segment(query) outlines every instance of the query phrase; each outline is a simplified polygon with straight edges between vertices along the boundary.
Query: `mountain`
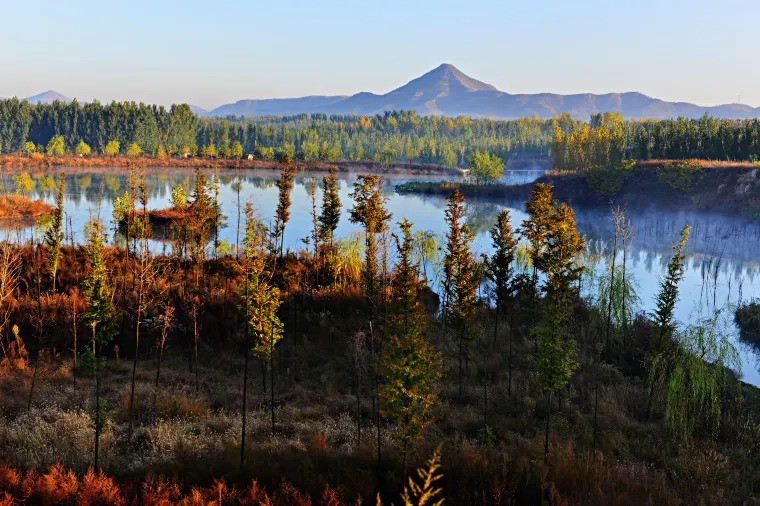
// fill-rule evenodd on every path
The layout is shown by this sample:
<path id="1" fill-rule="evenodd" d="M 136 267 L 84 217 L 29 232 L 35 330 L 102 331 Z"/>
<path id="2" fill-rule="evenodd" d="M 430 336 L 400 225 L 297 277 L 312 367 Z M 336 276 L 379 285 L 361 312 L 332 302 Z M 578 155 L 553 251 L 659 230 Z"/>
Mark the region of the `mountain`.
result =
<path id="1" fill-rule="evenodd" d="M 598 94 L 578 94 L 564 95 L 548 93 L 526 94 L 512 94 L 498 90 L 493 86 L 469 77 L 451 64 L 443 64 L 429 72 L 386 94 L 363 92 L 348 96 L 311 96 L 298 98 L 243 100 L 218 107 L 200 115 L 223 117 L 228 116 L 285 115 L 311 113 L 374 115 L 389 110 L 414 110 L 423 115 L 464 116 L 499 119 L 512 119 L 535 116 L 546 119 L 565 112 L 578 119 L 588 119 L 591 114 L 602 112 L 618 112 L 629 118 L 661 119 L 679 117 L 699 118 L 706 113 L 716 117 L 733 119 L 746 118 L 760 118 L 760 109 L 741 104 L 730 104 L 715 106 L 701 106 L 684 102 L 666 102 L 637 92 Z"/>
<path id="2" fill-rule="evenodd" d="M 48 91 L 32 96 L 26 98 L 27 101 L 32 104 L 45 103 L 50 104 L 57 100 L 63 102 L 67 103 L 72 100 L 62 94 L 52 90 Z"/>

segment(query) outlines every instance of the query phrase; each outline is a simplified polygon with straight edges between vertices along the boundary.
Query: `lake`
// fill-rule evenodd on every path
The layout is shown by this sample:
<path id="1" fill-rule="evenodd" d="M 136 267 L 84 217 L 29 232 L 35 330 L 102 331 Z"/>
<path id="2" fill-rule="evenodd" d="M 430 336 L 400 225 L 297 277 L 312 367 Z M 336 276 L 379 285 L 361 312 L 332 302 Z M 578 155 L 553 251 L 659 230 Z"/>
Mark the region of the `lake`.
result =
<path id="1" fill-rule="evenodd" d="M 636 235 L 631 248 L 629 268 L 637 284 L 641 311 L 652 311 L 659 285 L 680 230 L 686 223 L 692 226 L 685 277 L 680 287 L 681 296 L 676 308 L 677 319 L 684 324 L 711 313 L 714 309 L 760 297 L 759 267 L 760 223 L 706 213 L 665 211 L 653 208 L 632 210 L 629 214 Z M 122 169 L 113 169 L 113 176 L 104 168 L 90 173 L 77 169 L 69 171 L 65 204 L 68 240 L 83 242 L 83 226 L 93 215 L 112 223 L 113 199 L 126 191 L 127 175 L 114 175 Z M 277 202 L 276 171 L 268 170 L 238 172 L 224 169 L 220 174 L 220 201 L 228 225 L 219 231 L 219 238 L 234 247 L 237 239 L 238 207 L 238 182 L 240 203 L 252 202 L 261 221 L 270 225 Z M 406 218 L 413 222 L 415 230 L 426 230 L 442 235 L 447 231 L 444 216 L 446 200 L 439 196 L 399 195 L 394 192 L 394 185 L 407 181 L 455 179 L 454 176 L 385 175 L 385 190 L 394 223 Z M 474 247 L 478 254 L 491 252 L 490 239 L 487 232 L 501 208 L 511 209 L 513 226 L 517 228 L 525 216 L 523 202 L 471 199 L 468 203 L 468 219 L 477 234 Z M 302 239 L 311 236 L 311 202 L 307 188 L 312 176 L 319 181 L 326 173 L 298 173 L 292 196 L 291 218 L 285 231 L 285 248 L 294 250 L 304 247 Z M 575 208 L 579 229 L 593 247 L 609 250 L 614 227 L 608 208 Z M 172 188 L 179 184 L 189 191 L 193 185 L 193 173 L 181 170 L 148 171 L 149 208 L 163 208 L 169 205 Z M 346 237 L 362 229 L 348 221 L 348 209 L 352 204 L 349 194 L 358 172 L 341 172 L 342 217 L 336 233 L 338 237 Z M 760 362 L 750 349 L 737 341 L 743 364 L 742 374 L 745 381 L 760 386 Z M 512 184 L 529 182 L 541 176 L 542 170 L 508 171 L 504 181 Z M 5 230 L 12 238 L 24 240 L 39 232 L 29 228 L 18 231 Z M 54 204 L 54 193 L 38 184 L 35 195 Z M 153 250 L 170 252 L 170 243 L 155 241 Z M 7 189 L 14 188 L 10 174 L 3 174 L 0 178 Z M 33 173 L 36 178 L 45 174 L 54 176 L 60 169 Z M 593 296 L 594 283 L 586 283 L 584 293 Z M 596 271 L 602 271 L 604 263 L 603 259 L 596 264 Z M 318 188 L 317 197 L 319 204 L 322 191 Z M 733 328 L 732 339 L 738 339 Z"/>

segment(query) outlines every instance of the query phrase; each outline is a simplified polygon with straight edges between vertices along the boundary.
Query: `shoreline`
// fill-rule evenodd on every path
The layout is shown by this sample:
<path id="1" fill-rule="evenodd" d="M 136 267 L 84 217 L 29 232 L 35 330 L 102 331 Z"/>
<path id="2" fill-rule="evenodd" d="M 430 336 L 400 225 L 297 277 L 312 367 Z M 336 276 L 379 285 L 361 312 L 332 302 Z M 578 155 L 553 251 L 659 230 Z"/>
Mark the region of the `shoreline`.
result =
<path id="1" fill-rule="evenodd" d="M 717 212 L 729 216 L 760 220 L 760 166 L 749 162 L 724 162 L 698 161 L 700 171 L 692 186 L 687 189 L 672 186 L 659 172 L 673 161 L 653 160 L 639 163 L 622 177 L 619 189 L 612 195 L 593 190 L 587 173 L 568 173 L 548 172 L 531 183 L 512 185 L 499 184 L 483 185 L 447 181 L 433 182 L 411 182 L 395 186 L 398 193 L 448 196 L 457 188 L 467 197 L 501 200 L 506 199 L 527 200 L 535 183 L 553 184 L 555 198 L 573 205 L 603 205 L 616 204 L 637 208 L 652 206 L 668 209 Z"/>
<path id="2" fill-rule="evenodd" d="M 48 156 L 40 154 L 26 155 L 0 155 L 0 169 L 24 170 L 64 168 L 75 171 L 87 171 L 120 168 L 179 169 L 261 169 L 278 170 L 281 166 L 280 162 L 275 160 L 211 159 L 194 157 L 188 158 L 173 158 L 135 157 L 119 156 L 115 157 L 99 156 L 82 157 L 76 156 Z M 301 171 L 327 171 L 334 169 L 342 172 L 359 171 L 363 170 L 375 172 L 427 175 L 431 174 L 452 175 L 462 175 L 461 169 L 429 164 L 410 163 L 402 162 L 388 166 L 375 162 L 331 162 L 294 160 L 293 164 Z"/>

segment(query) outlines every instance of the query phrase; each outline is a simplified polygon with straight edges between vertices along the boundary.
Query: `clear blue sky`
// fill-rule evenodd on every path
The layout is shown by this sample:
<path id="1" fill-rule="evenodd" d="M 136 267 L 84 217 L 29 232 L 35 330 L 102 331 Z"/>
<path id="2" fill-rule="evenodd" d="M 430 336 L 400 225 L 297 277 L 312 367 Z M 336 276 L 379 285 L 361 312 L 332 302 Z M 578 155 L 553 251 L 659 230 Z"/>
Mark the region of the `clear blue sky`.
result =
<path id="1" fill-rule="evenodd" d="M 658 98 L 689 101 L 705 105 L 740 101 L 760 107 L 760 2 L 756 0 L 641 0 L 625 2 L 602 0 L 429 1 L 425 0 L 309 0 L 247 1 L 141 0 L 121 1 L 12 0 L 0 3 L 0 96 L 26 96 L 50 89 L 85 100 L 126 99 L 158 103 L 187 102 L 208 108 L 243 98 L 287 97 L 308 94 L 351 94 L 359 91 L 386 92 L 446 61 L 469 75 L 511 93 L 639 91 Z"/>

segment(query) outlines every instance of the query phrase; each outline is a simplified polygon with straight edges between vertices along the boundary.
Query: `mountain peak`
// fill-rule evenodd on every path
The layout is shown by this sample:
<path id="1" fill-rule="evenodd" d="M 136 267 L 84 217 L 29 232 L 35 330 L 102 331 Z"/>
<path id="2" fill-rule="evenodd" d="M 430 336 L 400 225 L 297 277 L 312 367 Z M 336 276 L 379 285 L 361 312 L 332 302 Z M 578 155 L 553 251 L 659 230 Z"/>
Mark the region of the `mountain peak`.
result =
<path id="1" fill-rule="evenodd" d="M 498 91 L 494 86 L 477 80 L 466 75 L 456 67 L 449 63 L 443 63 L 434 69 L 411 81 L 405 87 L 413 84 L 420 85 L 424 87 L 448 94 L 457 91 L 471 92 L 476 91 Z"/>
<path id="2" fill-rule="evenodd" d="M 48 90 L 48 91 L 35 95 L 26 98 L 27 101 L 32 104 L 45 103 L 49 104 L 54 102 L 59 101 L 67 103 L 72 100 L 60 93 L 53 90 Z"/>

